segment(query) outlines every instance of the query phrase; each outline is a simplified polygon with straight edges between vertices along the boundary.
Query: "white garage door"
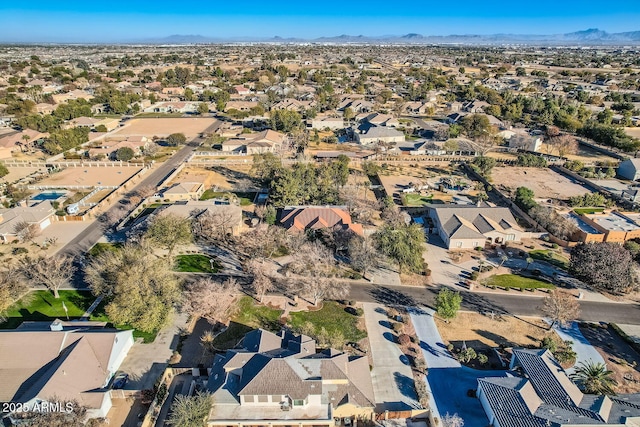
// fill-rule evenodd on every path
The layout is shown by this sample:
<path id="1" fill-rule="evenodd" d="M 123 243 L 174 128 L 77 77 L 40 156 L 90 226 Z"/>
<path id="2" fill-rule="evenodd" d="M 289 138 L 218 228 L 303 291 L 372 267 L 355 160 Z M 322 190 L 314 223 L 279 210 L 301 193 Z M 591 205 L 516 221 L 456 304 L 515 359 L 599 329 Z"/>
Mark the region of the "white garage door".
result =
<path id="1" fill-rule="evenodd" d="M 43 221 L 40 225 L 41 230 L 43 230 L 51 224 L 51 220 L 52 219 L 48 218 L 47 219 Z"/>

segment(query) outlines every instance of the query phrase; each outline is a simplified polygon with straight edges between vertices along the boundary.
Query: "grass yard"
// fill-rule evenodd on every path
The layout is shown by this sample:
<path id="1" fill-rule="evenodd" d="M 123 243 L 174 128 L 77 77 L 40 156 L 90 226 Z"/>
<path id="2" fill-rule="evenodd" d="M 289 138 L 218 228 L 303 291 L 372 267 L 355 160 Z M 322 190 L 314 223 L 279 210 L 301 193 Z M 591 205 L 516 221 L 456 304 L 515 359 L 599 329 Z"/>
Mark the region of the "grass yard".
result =
<path id="1" fill-rule="evenodd" d="M 185 254 L 176 256 L 176 264 L 173 270 L 180 272 L 210 273 L 218 273 L 222 268 L 221 264 L 216 260 L 206 255 L 200 254 Z M 213 263 L 210 261 L 213 259 Z"/>
<path id="2" fill-rule="evenodd" d="M 358 326 L 360 318 L 345 311 L 344 306 L 336 302 L 330 301 L 324 301 L 322 309 L 315 311 L 308 311 L 294 312 L 290 313 L 290 318 L 289 323 L 293 329 L 299 329 L 305 322 L 311 322 L 314 326 L 315 330 L 317 334 L 323 327 L 330 334 L 340 332 L 346 340 L 356 342 L 366 337 L 367 333 Z"/>
<path id="3" fill-rule="evenodd" d="M 528 253 L 530 257 L 536 260 L 544 261 L 550 264 L 565 270 L 569 268 L 569 259 L 563 256 L 552 250 L 547 249 L 545 250 L 533 250 Z"/>
<path id="4" fill-rule="evenodd" d="M 60 298 L 56 299 L 50 291 L 46 290 L 40 290 L 31 292 L 20 300 L 12 307 L 7 312 L 6 316 L 7 320 L 0 324 L 0 329 L 15 329 L 24 321 L 53 321 L 56 317 L 66 321 L 66 314 L 63 308 L 62 303 L 67 307 L 68 313 L 70 319 L 79 318 L 83 315 L 96 298 L 88 291 L 82 291 L 63 290 L 59 291 Z M 91 315 L 90 320 L 101 320 L 99 317 Z"/>
<path id="5" fill-rule="evenodd" d="M 506 288 L 531 289 L 538 289 L 542 288 L 547 289 L 551 289 L 555 288 L 552 284 L 539 280 L 531 278 L 510 274 L 504 274 L 498 275 L 491 276 L 487 279 L 485 284 L 490 287 L 492 286 Z"/>
<path id="6" fill-rule="evenodd" d="M 431 203 L 432 199 L 433 199 L 433 195 L 423 196 L 419 194 L 415 193 L 408 193 L 401 196 L 403 204 L 407 206 L 419 207 Z"/>
<path id="7" fill-rule="evenodd" d="M 228 200 L 234 196 L 238 198 L 240 206 L 247 206 L 252 205 L 256 193 L 232 192 L 228 192 L 214 191 L 211 189 L 207 189 L 200 198 L 200 200 L 207 200 L 215 198 L 220 198 Z"/>
<path id="8" fill-rule="evenodd" d="M 590 214 L 599 213 L 604 211 L 604 208 L 573 208 L 574 212 L 578 214 Z"/>
<path id="9" fill-rule="evenodd" d="M 117 242 L 119 243 L 97 243 L 88 251 L 88 255 L 94 257 L 99 255 L 105 252 L 115 252 L 119 249 L 123 247 L 123 243 Z"/>
<path id="10" fill-rule="evenodd" d="M 217 348 L 223 350 L 233 348 L 244 335 L 254 329 L 261 328 L 275 332 L 280 331 L 280 326 L 279 319 L 281 314 L 281 310 L 256 304 L 253 298 L 245 296 L 238 301 L 236 313 L 232 318 L 228 328 L 222 333 L 216 337 L 213 344 Z"/>

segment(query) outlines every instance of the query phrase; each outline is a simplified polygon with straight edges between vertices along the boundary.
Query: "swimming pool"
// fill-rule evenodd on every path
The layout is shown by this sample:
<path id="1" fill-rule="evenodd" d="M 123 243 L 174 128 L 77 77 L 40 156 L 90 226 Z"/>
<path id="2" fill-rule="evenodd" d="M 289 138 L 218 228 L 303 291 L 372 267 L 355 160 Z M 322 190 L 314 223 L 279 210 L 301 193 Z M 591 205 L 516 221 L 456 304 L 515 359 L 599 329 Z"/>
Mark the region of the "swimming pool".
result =
<path id="1" fill-rule="evenodd" d="M 46 191 L 48 192 L 43 192 L 36 195 L 31 198 L 33 200 L 43 201 L 46 200 L 56 200 L 67 195 L 67 192 Z"/>

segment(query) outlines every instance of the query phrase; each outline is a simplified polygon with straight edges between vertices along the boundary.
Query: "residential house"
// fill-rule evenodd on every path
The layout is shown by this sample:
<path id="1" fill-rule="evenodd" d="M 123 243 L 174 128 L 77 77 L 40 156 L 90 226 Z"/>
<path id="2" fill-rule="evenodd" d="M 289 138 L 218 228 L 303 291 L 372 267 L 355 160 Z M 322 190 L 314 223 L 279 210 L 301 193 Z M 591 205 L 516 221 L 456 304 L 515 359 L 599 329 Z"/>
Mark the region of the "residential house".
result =
<path id="1" fill-rule="evenodd" d="M 555 426 L 559 427 L 578 426 L 635 426 L 640 416 L 640 394 L 598 395 L 583 394 L 580 390 L 569 378 L 563 369 L 548 350 L 514 349 L 508 375 L 504 377 L 487 377 L 478 379 L 477 396 L 487 416 L 490 427 L 544 427 Z"/>
<path id="2" fill-rule="evenodd" d="M 22 131 L 17 131 L 13 130 L 0 134 L 0 159 L 7 159 L 12 157 L 12 153 L 17 152 L 24 151 L 24 148 L 31 146 L 35 143 L 49 136 L 49 133 L 43 133 L 30 129 L 25 129 Z"/>
<path id="3" fill-rule="evenodd" d="M 225 141 L 221 144 L 223 152 L 230 152 L 245 153 L 250 155 L 255 154 L 269 152 L 277 152 L 281 149 L 286 139 L 285 135 L 272 130 L 266 130 L 256 134 L 242 134 L 241 137 L 233 138 Z"/>
<path id="4" fill-rule="evenodd" d="M 234 87 L 235 92 L 236 91 L 238 95 L 245 96 L 250 94 L 251 92 L 251 90 L 247 88 L 243 85 L 237 85 L 235 86 Z"/>
<path id="5" fill-rule="evenodd" d="M 376 126 L 397 127 L 401 125 L 397 118 L 387 114 L 371 113 L 373 114 L 368 115 L 364 120 L 369 123 Z"/>
<path id="6" fill-rule="evenodd" d="M 501 207 L 481 206 L 439 205 L 429 208 L 429 215 L 435 226 L 434 232 L 440 236 L 448 249 L 472 249 L 476 247 L 484 247 L 486 242 L 499 244 L 511 241 L 519 241 L 527 235 L 519 226 L 508 208 Z"/>
<path id="7" fill-rule="evenodd" d="M 96 418 L 105 417 L 112 406 L 110 390 L 106 389 L 110 380 L 116 373 L 134 342 L 132 330 L 122 331 L 99 329 L 84 329 L 79 326 L 63 328 L 60 321 L 55 321 L 50 331 L 34 330 L 36 331 L 8 330 L 0 331 L 0 352 L 3 361 L 0 367 L 0 401 L 32 405 L 43 402 L 56 403 L 73 400 L 87 409 L 87 418 Z"/>
<path id="8" fill-rule="evenodd" d="M 176 201 L 199 200 L 206 188 L 202 182 L 178 182 L 161 192 L 161 195 L 164 200 Z"/>
<path id="9" fill-rule="evenodd" d="M 621 162 L 618 167 L 617 174 L 622 178 L 634 181 L 640 179 L 640 159 L 636 158 L 628 159 Z"/>
<path id="10" fill-rule="evenodd" d="M 326 129 L 337 130 L 344 128 L 344 119 L 341 117 L 317 117 L 307 121 L 307 127 L 314 129 L 322 130 Z"/>
<path id="11" fill-rule="evenodd" d="M 629 189 L 623 190 L 621 195 L 623 199 L 627 200 L 634 203 L 639 203 L 640 201 L 640 189 L 636 188 L 633 188 Z"/>
<path id="12" fill-rule="evenodd" d="M 332 427 L 336 425 L 334 419 L 373 420 L 375 402 L 369 364 L 367 356 L 353 356 L 331 349 L 317 353 L 315 341 L 306 335 L 294 335 L 287 330 L 276 334 L 260 329 L 248 333 L 242 341 L 242 348 L 235 349 L 216 355 L 210 373 L 207 388 L 213 395 L 215 406 L 210 412 L 207 422 L 208 426 L 226 426 L 230 425 L 253 426 L 265 425 L 276 426 L 321 426 Z"/>
<path id="13" fill-rule="evenodd" d="M 186 88 L 180 87 L 166 87 L 161 90 L 161 94 L 162 93 L 166 95 L 173 95 L 180 96 L 184 95 L 185 89 Z"/>
<path id="14" fill-rule="evenodd" d="M 136 156 L 143 154 L 143 151 L 152 143 L 145 136 L 130 136 L 123 140 L 114 138 L 102 139 L 98 141 L 92 142 L 93 147 L 88 149 L 87 153 L 89 157 L 94 158 L 99 156 L 112 157 L 121 148 L 126 147 L 131 148 Z"/>
<path id="15" fill-rule="evenodd" d="M 191 102 L 171 101 L 169 102 L 160 102 L 150 106 L 144 109 L 144 112 L 161 113 L 193 113 L 197 112 L 198 104 L 197 102 Z"/>
<path id="16" fill-rule="evenodd" d="M 279 214 L 279 223 L 288 230 L 303 231 L 311 230 L 332 229 L 339 227 L 345 230 L 349 230 L 359 235 L 364 235 L 364 231 L 362 225 L 353 223 L 350 215 L 344 206 L 290 206 L 282 209 Z"/>
<path id="17" fill-rule="evenodd" d="M 162 215 L 173 214 L 181 217 L 194 219 L 206 212 L 214 217 L 217 221 L 216 226 L 224 228 L 228 234 L 239 235 L 242 228 L 243 221 L 242 214 L 242 210 L 240 206 L 229 204 L 221 204 L 211 200 L 203 201 L 188 200 L 177 202 L 162 209 L 157 215 Z"/>
<path id="18" fill-rule="evenodd" d="M 227 102 L 224 111 L 228 112 L 233 109 L 241 111 L 248 111 L 255 107 L 259 106 L 259 102 L 255 101 L 237 101 L 234 100 Z"/>
<path id="19" fill-rule="evenodd" d="M 56 109 L 56 106 L 51 104 L 45 103 L 37 103 L 35 107 L 35 111 L 39 114 L 45 115 L 53 113 Z"/>
<path id="20" fill-rule="evenodd" d="M 77 89 L 79 90 L 75 90 L 65 93 L 52 95 L 52 99 L 56 105 L 71 100 L 83 99 L 88 101 L 93 99 L 93 95 L 85 91 Z"/>
<path id="21" fill-rule="evenodd" d="M 508 139 L 509 148 L 533 152 L 538 152 L 542 145 L 542 138 L 539 136 L 531 136 L 527 134 L 515 134 Z"/>
<path id="22" fill-rule="evenodd" d="M 366 145 L 377 143 L 396 143 L 405 141 L 405 134 L 392 127 L 372 126 L 368 126 L 366 127 L 360 127 L 355 134 L 355 139 L 359 144 Z"/>
<path id="23" fill-rule="evenodd" d="M 25 222 L 29 224 L 37 224 L 40 230 L 44 230 L 54 221 L 55 211 L 50 201 L 47 200 L 25 206 L 18 206 L 8 209 L 0 209 L 0 242 L 5 243 L 9 243 L 18 239 L 17 233 L 15 231 L 16 225 Z"/>
<path id="24" fill-rule="evenodd" d="M 480 101 L 476 100 L 475 101 L 467 102 L 467 103 L 463 105 L 462 109 L 467 112 L 470 113 L 484 113 L 485 109 L 485 108 L 490 106 L 490 104 L 484 101 Z"/>

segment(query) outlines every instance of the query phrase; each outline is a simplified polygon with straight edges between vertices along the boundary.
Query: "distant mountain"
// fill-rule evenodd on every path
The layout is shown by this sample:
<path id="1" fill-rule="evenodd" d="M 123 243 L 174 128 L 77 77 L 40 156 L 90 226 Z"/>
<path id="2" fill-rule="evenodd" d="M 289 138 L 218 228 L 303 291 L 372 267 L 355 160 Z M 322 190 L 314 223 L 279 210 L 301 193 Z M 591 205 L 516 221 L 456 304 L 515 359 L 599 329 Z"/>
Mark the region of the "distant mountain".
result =
<path id="1" fill-rule="evenodd" d="M 339 44 L 376 44 L 380 43 L 401 44 L 520 44 L 565 45 L 606 45 L 629 44 L 636 45 L 640 44 L 640 31 L 611 33 L 595 28 L 563 34 L 540 35 L 522 34 L 501 34 L 481 35 L 467 34 L 440 36 L 430 36 L 417 33 L 410 33 L 403 35 L 368 36 L 343 34 L 336 36 L 326 36 L 310 39 L 292 37 L 286 38 L 275 36 L 270 38 L 253 37 L 217 38 L 198 35 L 172 35 L 167 37 L 132 41 L 128 43 L 167 44 L 198 44 L 221 43 L 316 43 Z"/>

